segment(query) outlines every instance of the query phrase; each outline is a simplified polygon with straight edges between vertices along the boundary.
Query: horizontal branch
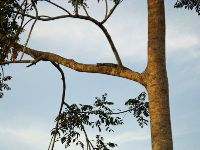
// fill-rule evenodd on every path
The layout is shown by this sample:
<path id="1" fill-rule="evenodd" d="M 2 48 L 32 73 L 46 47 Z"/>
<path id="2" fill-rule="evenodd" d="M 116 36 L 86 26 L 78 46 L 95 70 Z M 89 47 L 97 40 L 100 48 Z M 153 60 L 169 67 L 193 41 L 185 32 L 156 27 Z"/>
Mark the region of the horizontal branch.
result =
<path id="1" fill-rule="evenodd" d="M 28 55 L 35 59 L 43 57 L 42 58 L 42 60 L 46 61 L 50 61 L 55 62 L 62 65 L 72 69 L 76 71 L 81 72 L 95 73 L 104 74 L 120 77 L 124 78 L 138 82 L 143 85 L 144 85 L 143 74 L 136 72 L 135 72 L 130 69 L 116 64 L 108 63 L 87 64 L 79 63 L 72 59 L 68 59 L 53 53 L 40 51 L 32 49 L 27 47 L 24 52 Z M 10 63 L 32 63 L 35 61 L 27 60 L 20 60 L 22 61 L 15 60 Z M 15 46 L 18 51 L 23 51 L 23 45 L 18 44 Z M 8 63 L 10 62 L 6 62 L 4 64 Z"/>
<path id="2" fill-rule="evenodd" d="M 0 65 L 12 64 L 19 63 L 33 63 L 35 61 L 33 60 L 12 60 L 14 61 L 10 61 L 0 62 Z"/>
<path id="3" fill-rule="evenodd" d="M 75 113 L 80 114 L 90 114 L 99 115 L 103 114 L 112 115 L 116 115 L 123 114 L 127 112 L 130 112 L 134 110 L 134 108 L 130 109 L 128 109 L 123 111 L 115 112 L 101 112 L 97 110 L 95 111 L 82 111 L 78 112 L 74 111 Z M 68 107 L 70 106 L 66 103 L 63 103 Z"/>

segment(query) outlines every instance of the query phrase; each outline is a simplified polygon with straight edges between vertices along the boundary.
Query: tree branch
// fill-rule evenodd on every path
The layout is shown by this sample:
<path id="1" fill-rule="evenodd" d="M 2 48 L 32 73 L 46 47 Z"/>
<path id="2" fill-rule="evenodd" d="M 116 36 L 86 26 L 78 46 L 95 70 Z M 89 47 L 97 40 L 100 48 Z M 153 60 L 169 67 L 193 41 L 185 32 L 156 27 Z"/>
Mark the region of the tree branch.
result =
<path id="1" fill-rule="evenodd" d="M 101 24 L 104 24 L 110 17 L 113 13 L 117 7 L 122 1 L 120 0 L 118 2 L 117 1 L 111 10 L 110 8 L 110 12 L 109 12 L 107 16 L 106 14 L 106 16 L 101 22 Z"/>
<path id="2" fill-rule="evenodd" d="M 85 6 L 83 5 L 82 4 L 83 9 L 88 17 L 90 17 L 90 16 Z"/>
<path id="3" fill-rule="evenodd" d="M 103 19 L 107 18 L 108 12 L 108 2 L 109 1 L 105 0 L 105 8 L 106 6 L 105 11 L 105 18 Z"/>
<path id="4" fill-rule="evenodd" d="M 78 16 L 78 0 L 75 0 L 75 7 L 74 5 L 75 9 L 75 15 Z"/>
<path id="5" fill-rule="evenodd" d="M 63 86 L 62 90 L 63 88 L 62 94 L 61 105 L 59 111 L 58 117 L 56 123 L 55 131 L 53 135 L 53 139 L 50 141 L 50 145 L 52 144 L 51 149 L 52 150 L 54 149 L 55 141 L 56 141 L 56 137 L 58 130 L 59 118 L 61 114 L 63 106 L 64 106 L 65 100 L 64 102 L 65 98 L 65 95 L 66 85 L 64 73 L 60 66 L 59 65 L 59 64 L 54 63 L 56 62 L 51 61 L 51 62 L 57 69 L 60 73 L 62 78 L 61 77 L 63 85 Z M 50 146 L 48 147 L 50 148 Z"/>
<path id="6" fill-rule="evenodd" d="M 0 62 L 0 65 L 12 64 L 19 63 L 33 63 L 35 61 L 33 60 L 12 60 L 14 61 L 10 61 Z"/>
<path id="7" fill-rule="evenodd" d="M 94 148 L 94 147 L 92 143 L 89 139 L 87 133 L 83 124 L 81 122 L 81 129 L 83 130 L 85 137 L 87 146 L 87 150 L 91 150 L 91 146 L 93 150 Z"/>
<path id="8" fill-rule="evenodd" d="M 36 6 L 35 5 L 34 1 L 32 0 L 31 1 L 33 6 L 35 10 L 36 16 L 36 17 L 32 25 L 27 38 L 26 43 L 25 41 L 23 52 L 21 56 L 20 60 L 22 60 L 24 53 L 24 51 L 28 43 L 33 29 L 38 19 L 38 11 Z M 23 17 L 24 17 L 24 16 L 23 15 Z"/>
<path id="9" fill-rule="evenodd" d="M 63 18 L 76 18 L 90 21 L 91 22 L 98 26 L 102 31 L 106 37 L 110 45 L 116 60 L 118 64 L 118 65 L 123 66 L 122 62 L 117 50 L 111 37 L 107 30 L 102 23 L 95 19 L 89 16 L 77 15 L 62 15 L 53 17 L 45 16 L 37 16 L 37 20 L 44 21 L 48 21 L 55 20 Z M 26 15 L 24 16 L 34 19 L 36 19 L 36 17 L 28 14 L 23 14 L 22 12 L 22 15 Z M 17 12 L 15 13 L 19 13 L 21 12 Z"/>
<path id="10" fill-rule="evenodd" d="M 63 57 L 53 53 L 47 52 L 38 51 L 27 47 L 25 50 L 25 53 L 35 59 L 41 57 L 42 55 L 43 60 L 52 61 L 67 67 L 79 72 L 97 73 L 104 74 L 121 77 L 124 78 L 138 82 L 144 85 L 144 78 L 143 73 L 139 73 L 131 70 L 131 69 L 124 67 L 122 67 L 116 64 L 108 63 L 87 64 L 80 63 L 75 61 L 76 60 L 65 58 Z M 22 51 L 23 50 L 23 46 L 19 44 L 16 44 L 15 47 L 18 51 Z M 19 63 L 21 62 L 17 61 L 17 60 L 13 62 Z"/>

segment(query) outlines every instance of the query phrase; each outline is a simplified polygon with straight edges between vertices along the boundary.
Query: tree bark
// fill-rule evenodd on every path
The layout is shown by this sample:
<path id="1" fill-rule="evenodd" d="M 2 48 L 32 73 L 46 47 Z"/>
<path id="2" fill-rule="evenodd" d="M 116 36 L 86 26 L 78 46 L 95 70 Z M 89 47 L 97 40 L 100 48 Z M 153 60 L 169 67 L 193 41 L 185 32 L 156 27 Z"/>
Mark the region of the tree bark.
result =
<path id="1" fill-rule="evenodd" d="M 150 120 L 151 128 L 152 150 L 173 150 L 173 145 L 171 127 L 170 115 L 169 102 L 169 98 L 168 81 L 166 68 L 165 51 L 165 19 L 164 0 L 148 0 L 148 62 L 147 67 L 144 73 L 146 81 L 146 86 L 149 98 L 149 102 Z"/>

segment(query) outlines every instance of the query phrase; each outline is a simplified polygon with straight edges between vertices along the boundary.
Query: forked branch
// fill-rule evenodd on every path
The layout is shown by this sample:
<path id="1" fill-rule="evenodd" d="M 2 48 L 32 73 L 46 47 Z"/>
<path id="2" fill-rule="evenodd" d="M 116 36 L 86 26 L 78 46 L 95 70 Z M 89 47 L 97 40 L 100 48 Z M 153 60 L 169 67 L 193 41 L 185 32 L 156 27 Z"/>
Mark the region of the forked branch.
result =
<path id="1" fill-rule="evenodd" d="M 90 16 L 86 9 L 85 4 L 81 2 L 80 1 L 80 5 L 82 5 L 84 12 L 85 10 L 86 15 L 80 15 L 78 11 L 79 9 L 79 0 L 74 0 L 73 4 L 74 8 L 74 14 L 69 11 L 65 8 L 59 5 L 58 4 L 48 0 L 43 0 L 46 2 L 66 12 L 67 14 L 62 15 L 53 17 L 52 16 L 40 15 L 38 14 L 38 10 L 36 4 L 33 0 L 31 0 L 31 3 L 36 13 L 35 15 L 31 15 L 31 14 L 23 10 L 22 8 L 12 12 L 14 13 L 22 15 L 23 17 L 27 17 L 34 20 L 34 21 L 30 30 L 29 33 L 28 37 L 24 46 L 24 50 L 26 47 L 30 37 L 32 31 L 35 24 L 37 20 L 44 21 L 48 21 L 60 19 L 65 18 L 76 18 L 80 19 L 87 20 L 95 24 L 102 30 L 106 37 L 109 43 L 114 55 L 117 62 L 119 66 L 123 66 L 122 62 L 117 50 L 111 37 L 107 30 L 103 24 L 104 23 L 107 21 L 112 14 L 116 8 L 122 1 L 123 0 L 118 0 L 113 2 L 115 3 L 113 7 L 109 12 L 108 3 L 108 1 L 106 0 L 105 1 L 106 8 L 105 13 L 105 18 L 101 22 L 94 18 Z M 25 53 L 22 53 L 21 60 L 24 54 Z"/>
<path id="2" fill-rule="evenodd" d="M 76 15 L 62 15 L 54 17 L 46 16 L 38 16 L 36 17 L 28 14 L 24 14 L 19 12 L 16 13 L 19 13 L 23 15 L 32 19 L 43 21 L 48 21 L 60 19 L 65 18 L 75 18 L 85 20 L 87 20 L 93 23 L 99 27 L 102 31 L 106 37 L 109 43 L 114 55 L 117 62 L 119 66 L 123 66 L 122 62 L 117 50 L 111 37 L 104 25 L 100 22 L 89 16 L 88 12 L 87 15 L 88 16 Z"/>
<path id="3" fill-rule="evenodd" d="M 116 8 L 117 8 L 118 5 L 122 2 L 122 0 L 119 0 L 115 4 L 112 9 L 110 9 L 109 13 L 107 14 L 107 12 L 108 10 L 107 10 L 108 8 L 107 8 L 108 6 L 106 5 L 106 15 L 105 18 L 101 21 L 101 24 L 104 24 L 110 17 L 112 15 Z M 107 4 L 107 3 L 106 4 Z"/>

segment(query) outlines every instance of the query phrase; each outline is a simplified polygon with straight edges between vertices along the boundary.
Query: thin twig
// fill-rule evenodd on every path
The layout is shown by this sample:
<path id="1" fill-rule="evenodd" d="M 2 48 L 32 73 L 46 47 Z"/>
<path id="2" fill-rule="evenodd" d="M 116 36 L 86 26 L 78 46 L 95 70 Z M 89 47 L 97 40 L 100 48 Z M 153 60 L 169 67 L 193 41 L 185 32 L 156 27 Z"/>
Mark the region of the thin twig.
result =
<path id="1" fill-rule="evenodd" d="M 22 54 L 20 59 L 21 61 L 24 55 L 25 50 L 29 41 L 32 31 L 38 19 L 38 11 L 36 6 L 33 0 L 31 0 L 31 1 L 36 13 L 36 17 L 32 25 L 27 38 L 26 42 L 25 42 Z"/>
<path id="2" fill-rule="evenodd" d="M 2 76 L 2 80 L 3 82 L 4 74 L 4 70 L 2 65 L 1 64 Z"/>
<path id="3" fill-rule="evenodd" d="M 43 58 L 43 55 L 33 60 L 32 63 L 27 66 L 27 67 L 31 67 L 32 65 L 36 65 L 36 63 L 37 63 L 42 60 L 43 60 L 44 56 Z"/>
<path id="4" fill-rule="evenodd" d="M 103 27 L 103 24 L 98 24 L 100 23 L 97 24 L 103 32 L 107 39 L 110 45 L 113 52 L 118 65 L 121 67 L 123 66 L 121 59 L 116 48 L 112 39 L 110 35 L 104 25 Z"/>
<path id="5" fill-rule="evenodd" d="M 75 15 L 78 16 L 78 0 L 75 0 Z"/>
<path id="6" fill-rule="evenodd" d="M 82 3 L 82 6 L 87 16 L 90 17 L 89 13 L 88 13 L 86 8 Z"/>
<path id="7" fill-rule="evenodd" d="M 10 61 L 0 62 L 0 65 L 12 64 L 19 63 L 33 63 L 35 61 L 33 60 L 12 60 L 14 61 Z"/>
<path id="8" fill-rule="evenodd" d="M 94 147 L 92 143 L 89 139 L 87 133 L 83 124 L 81 124 L 81 127 L 84 133 L 86 141 L 87 146 L 87 150 L 91 150 L 91 146 L 93 150 L 94 148 Z"/>
<path id="9" fill-rule="evenodd" d="M 123 0 L 118 0 L 120 1 L 116 2 L 112 9 L 111 8 L 109 13 L 108 13 L 107 17 L 104 18 L 101 22 L 101 24 L 104 24 L 110 17 L 113 13 L 114 11 L 117 7 Z"/>
<path id="10" fill-rule="evenodd" d="M 27 24 L 32 20 L 34 19 L 30 18 L 23 26 L 22 29 L 24 29 Z"/>
<path id="11" fill-rule="evenodd" d="M 106 8 L 105 13 L 105 18 L 107 18 L 108 12 L 108 2 L 109 1 L 105 0 L 105 4 Z"/>
<path id="12" fill-rule="evenodd" d="M 132 109 L 128 109 L 123 111 L 115 112 L 108 112 L 104 113 L 106 112 L 101 113 L 103 112 L 93 111 L 88 112 L 90 111 L 83 111 L 77 112 L 75 113 L 82 114 L 95 114 L 96 115 L 101 114 L 114 115 L 122 114 L 128 112 L 132 111 L 133 110 L 135 109 L 133 107 Z M 71 107 L 66 103 L 63 104 L 66 105 L 67 107 Z"/>
<path id="13" fill-rule="evenodd" d="M 48 147 L 48 150 L 50 150 L 52 141 L 53 141 L 53 137 L 55 136 L 52 136 Z"/>

